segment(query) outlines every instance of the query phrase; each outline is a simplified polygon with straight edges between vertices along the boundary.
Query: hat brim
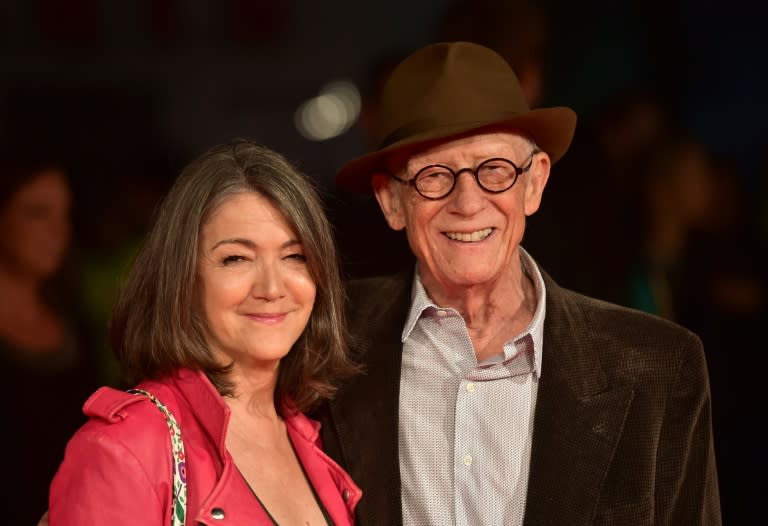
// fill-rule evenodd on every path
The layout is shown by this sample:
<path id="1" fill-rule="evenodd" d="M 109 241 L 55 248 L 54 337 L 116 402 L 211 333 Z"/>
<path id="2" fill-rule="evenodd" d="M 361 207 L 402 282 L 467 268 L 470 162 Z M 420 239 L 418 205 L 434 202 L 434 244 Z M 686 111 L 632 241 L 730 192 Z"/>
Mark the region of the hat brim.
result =
<path id="1" fill-rule="evenodd" d="M 533 110 L 492 121 L 454 123 L 446 125 L 423 126 L 427 131 L 413 133 L 406 138 L 392 143 L 380 149 L 349 161 L 336 173 L 336 186 L 346 190 L 359 193 L 367 193 L 372 191 L 370 180 L 373 174 L 387 170 L 386 159 L 395 154 L 412 154 L 434 145 L 452 140 L 465 135 L 501 130 L 518 132 L 531 138 L 539 148 L 548 154 L 553 164 L 566 153 L 574 136 L 576 123 L 576 114 L 572 109 L 565 107 L 553 107 Z"/>

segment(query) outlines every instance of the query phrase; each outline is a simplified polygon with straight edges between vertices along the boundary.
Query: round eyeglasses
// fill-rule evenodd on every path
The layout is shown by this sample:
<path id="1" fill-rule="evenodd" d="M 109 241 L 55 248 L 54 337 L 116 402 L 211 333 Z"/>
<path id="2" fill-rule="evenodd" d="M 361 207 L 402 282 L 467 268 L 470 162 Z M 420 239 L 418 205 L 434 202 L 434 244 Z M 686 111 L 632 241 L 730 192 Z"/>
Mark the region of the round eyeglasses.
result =
<path id="1" fill-rule="evenodd" d="M 413 178 L 406 180 L 391 174 L 393 178 L 404 185 L 413 186 L 420 195 L 429 200 L 438 200 L 446 197 L 454 190 L 458 176 L 463 172 L 469 172 L 474 176 L 477 183 L 484 191 L 491 193 L 500 193 L 506 191 L 514 185 L 519 175 L 531 169 L 534 155 L 542 151 L 536 148 L 530 155 L 527 163 L 522 169 L 506 158 L 491 158 L 483 161 L 474 169 L 467 167 L 455 171 L 446 165 L 438 164 L 429 165 L 420 169 Z"/>

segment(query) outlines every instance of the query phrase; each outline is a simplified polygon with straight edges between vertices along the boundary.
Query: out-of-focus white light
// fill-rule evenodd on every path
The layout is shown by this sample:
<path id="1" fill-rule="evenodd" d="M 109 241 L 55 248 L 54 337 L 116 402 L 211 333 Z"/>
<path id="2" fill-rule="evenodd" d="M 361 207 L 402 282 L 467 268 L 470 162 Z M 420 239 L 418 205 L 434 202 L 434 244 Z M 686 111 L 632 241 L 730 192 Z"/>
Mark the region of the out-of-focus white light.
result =
<path id="1" fill-rule="evenodd" d="M 359 91 L 354 84 L 348 81 L 334 81 L 327 84 L 321 89 L 320 94 L 302 103 L 297 109 L 294 115 L 294 122 L 297 129 L 305 138 L 315 141 L 323 141 L 339 136 L 350 128 L 359 116 L 361 103 Z"/>
<path id="2" fill-rule="evenodd" d="M 336 97 L 345 107 L 347 112 L 354 122 L 359 114 L 361 105 L 361 99 L 359 91 L 355 85 L 348 81 L 334 81 L 327 84 L 321 92 L 321 94 L 326 94 Z"/>

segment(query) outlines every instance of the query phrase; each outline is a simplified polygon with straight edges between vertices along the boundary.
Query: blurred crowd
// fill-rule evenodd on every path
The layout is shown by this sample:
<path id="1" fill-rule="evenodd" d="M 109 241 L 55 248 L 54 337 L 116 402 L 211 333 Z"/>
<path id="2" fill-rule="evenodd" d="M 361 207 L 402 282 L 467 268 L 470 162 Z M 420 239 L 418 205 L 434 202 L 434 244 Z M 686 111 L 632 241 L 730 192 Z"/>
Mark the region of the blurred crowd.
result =
<path id="1" fill-rule="evenodd" d="M 674 320 L 702 336 L 711 376 L 716 445 L 724 522 L 737 525 L 754 516 L 759 498 L 755 464 L 765 458 L 757 438 L 760 394 L 761 326 L 768 317 L 768 157 L 747 175 L 736 161 L 709 149 L 666 103 L 647 90 L 635 89 L 619 92 L 579 125 L 571 150 L 553 169 L 542 208 L 531 219 L 523 245 L 562 286 Z M 11 471 L 20 475 L 21 483 L 3 498 L 27 516 L 11 517 L 10 524 L 33 523 L 46 507 L 47 486 L 61 459 L 66 440 L 84 420 L 79 408 L 97 385 L 123 386 L 106 342 L 109 311 L 123 271 L 134 254 L 165 185 L 176 174 L 166 165 L 115 176 L 101 206 L 88 208 L 73 189 L 78 165 L 27 145 L 3 148 L 0 169 L 0 342 L 4 431 Z M 499 50 L 511 63 L 533 108 L 547 94 L 547 53 L 551 38 L 543 12 L 526 3 L 456 2 L 440 24 L 437 40 L 471 40 Z M 348 277 L 384 272 L 412 262 L 403 236 L 387 228 L 372 198 L 332 191 L 326 197 Z M 372 62 L 363 83 L 363 108 L 356 132 L 368 141 L 367 123 L 375 117 L 382 77 L 410 50 L 401 50 Z M 515 19 L 517 31 L 508 31 L 504 20 Z M 74 213 L 81 204 L 80 222 L 73 222 Z M 94 213 L 83 219 L 83 209 Z"/>

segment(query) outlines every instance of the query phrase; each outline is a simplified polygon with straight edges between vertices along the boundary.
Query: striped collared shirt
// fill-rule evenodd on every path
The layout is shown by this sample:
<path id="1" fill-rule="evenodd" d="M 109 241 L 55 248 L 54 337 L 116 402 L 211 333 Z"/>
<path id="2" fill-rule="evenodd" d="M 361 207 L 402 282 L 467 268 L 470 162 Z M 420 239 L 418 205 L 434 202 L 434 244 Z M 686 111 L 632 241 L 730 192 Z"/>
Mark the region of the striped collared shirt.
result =
<path id="1" fill-rule="evenodd" d="M 402 334 L 403 352 L 399 408 L 399 457 L 402 486 L 402 511 L 405 525 L 457 525 L 510 526 L 521 525 L 524 514 L 538 380 L 541 374 L 542 337 L 545 312 L 545 291 L 542 277 L 532 258 L 520 248 L 523 270 L 535 285 L 537 305 L 533 319 L 524 331 L 504 345 L 503 352 L 478 363 L 464 320 L 455 309 L 439 307 L 429 298 L 420 280 L 418 268 L 413 282 L 411 308 Z"/>

